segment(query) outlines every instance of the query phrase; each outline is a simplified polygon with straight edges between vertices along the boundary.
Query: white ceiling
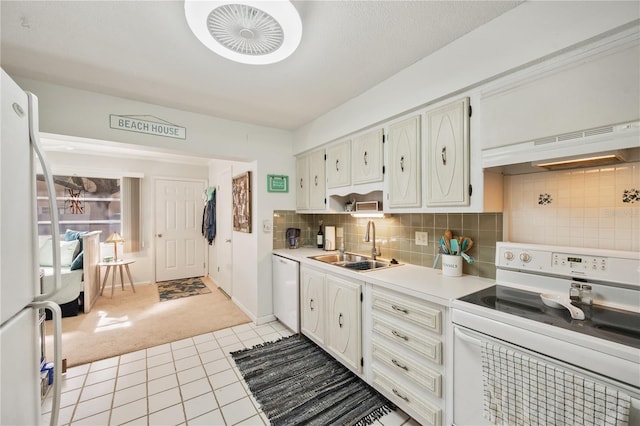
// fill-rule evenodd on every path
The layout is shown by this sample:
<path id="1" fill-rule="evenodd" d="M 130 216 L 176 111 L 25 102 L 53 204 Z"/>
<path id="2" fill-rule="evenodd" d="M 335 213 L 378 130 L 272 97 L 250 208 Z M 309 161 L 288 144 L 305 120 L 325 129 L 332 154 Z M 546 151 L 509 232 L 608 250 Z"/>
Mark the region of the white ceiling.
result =
<path id="1" fill-rule="evenodd" d="M 219 57 L 202 45 L 190 31 L 185 20 L 182 1 L 2 1 L 0 61 L 3 68 L 10 74 L 244 122 L 286 129 L 296 129 L 352 98 L 465 34 L 518 5 L 519 1 L 294 1 L 303 22 L 303 35 L 298 51 L 280 63 L 269 65 L 242 65 Z"/>

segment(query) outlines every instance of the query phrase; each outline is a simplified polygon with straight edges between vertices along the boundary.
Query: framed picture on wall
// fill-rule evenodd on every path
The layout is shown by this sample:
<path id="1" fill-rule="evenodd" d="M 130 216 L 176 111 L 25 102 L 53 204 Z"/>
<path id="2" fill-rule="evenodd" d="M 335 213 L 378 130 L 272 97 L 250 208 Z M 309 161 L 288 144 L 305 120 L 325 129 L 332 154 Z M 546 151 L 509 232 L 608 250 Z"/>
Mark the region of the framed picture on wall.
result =
<path id="1" fill-rule="evenodd" d="M 233 229 L 235 231 L 251 233 L 251 172 L 248 171 L 232 178 L 232 207 Z"/>

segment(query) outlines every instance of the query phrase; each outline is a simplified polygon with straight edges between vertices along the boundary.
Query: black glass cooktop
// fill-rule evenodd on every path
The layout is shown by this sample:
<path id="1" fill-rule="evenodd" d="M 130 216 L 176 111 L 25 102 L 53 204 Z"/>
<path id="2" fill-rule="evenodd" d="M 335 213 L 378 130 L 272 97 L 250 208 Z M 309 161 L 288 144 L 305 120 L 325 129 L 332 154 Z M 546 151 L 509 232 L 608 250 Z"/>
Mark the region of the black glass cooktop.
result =
<path id="1" fill-rule="evenodd" d="M 496 285 L 458 299 L 459 300 L 554 326 L 630 346 L 640 349 L 640 314 L 597 305 L 589 306 L 575 304 L 585 312 L 586 320 L 574 320 L 567 309 L 557 309 L 546 306 L 542 301 L 539 293 L 532 292 Z"/>

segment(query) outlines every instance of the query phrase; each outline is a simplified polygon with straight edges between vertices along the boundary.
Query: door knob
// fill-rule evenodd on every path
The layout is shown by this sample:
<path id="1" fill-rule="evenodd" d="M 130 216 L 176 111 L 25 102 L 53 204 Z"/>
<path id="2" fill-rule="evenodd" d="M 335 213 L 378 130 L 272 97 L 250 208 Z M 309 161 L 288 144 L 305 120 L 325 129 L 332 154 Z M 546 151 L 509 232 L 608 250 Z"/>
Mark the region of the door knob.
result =
<path id="1" fill-rule="evenodd" d="M 161 238 L 163 235 L 161 234 L 157 234 L 157 237 Z"/>

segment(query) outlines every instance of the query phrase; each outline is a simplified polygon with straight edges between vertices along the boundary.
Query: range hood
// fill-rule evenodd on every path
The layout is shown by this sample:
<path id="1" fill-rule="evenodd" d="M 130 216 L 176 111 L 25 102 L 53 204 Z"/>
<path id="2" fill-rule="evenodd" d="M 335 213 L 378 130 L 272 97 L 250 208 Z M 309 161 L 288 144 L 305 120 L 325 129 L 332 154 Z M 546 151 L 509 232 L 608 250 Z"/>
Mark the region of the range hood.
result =
<path id="1" fill-rule="evenodd" d="M 640 161 L 640 121 L 606 126 L 542 138 L 510 145 L 486 149 L 482 150 L 482 168 L 499 171 L 505 174 L 520 174 L 553 170 L 559 170 L 600 166 L 611 164 L 634 161 Z"/>

